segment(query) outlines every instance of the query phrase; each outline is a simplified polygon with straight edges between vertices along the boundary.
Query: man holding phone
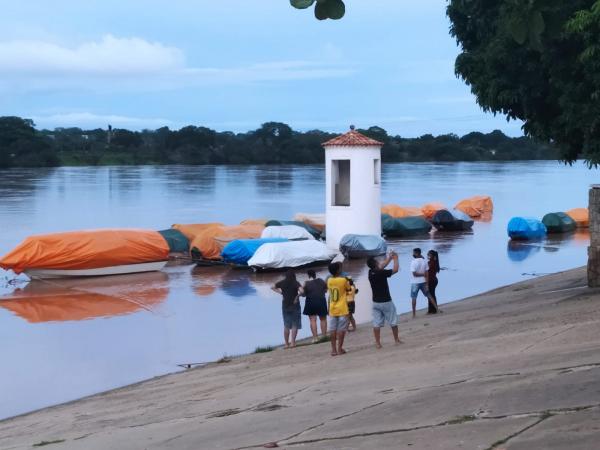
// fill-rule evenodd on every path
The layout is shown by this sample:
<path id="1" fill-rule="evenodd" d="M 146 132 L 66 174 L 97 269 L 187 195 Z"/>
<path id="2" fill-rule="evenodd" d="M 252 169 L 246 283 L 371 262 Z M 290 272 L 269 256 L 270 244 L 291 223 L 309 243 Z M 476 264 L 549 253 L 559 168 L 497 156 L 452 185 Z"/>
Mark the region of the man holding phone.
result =
<path id="1" fill-rule="evenodd" d="M 398 318 L 395 306 L 392 300 L 388 283 L 388 279 L 399 271 L 399 265 L 398 256 L 392 249 L 384 261 L 379 262 L 373 256 L 366 261 L 369 268 L 368 278 L 371 285 L 373 297 L 373 307 L 372 311 L 373 315 L 373 329 L 376 346 L 379 350 L 382 346 L 380 340 L 380 330 L 387 322 L 391 328 L 396 345 L 402 342 L 399 338 L 398 331 Z M 393 260 L 393 269 L 386 269 L 386 268 Z"/>

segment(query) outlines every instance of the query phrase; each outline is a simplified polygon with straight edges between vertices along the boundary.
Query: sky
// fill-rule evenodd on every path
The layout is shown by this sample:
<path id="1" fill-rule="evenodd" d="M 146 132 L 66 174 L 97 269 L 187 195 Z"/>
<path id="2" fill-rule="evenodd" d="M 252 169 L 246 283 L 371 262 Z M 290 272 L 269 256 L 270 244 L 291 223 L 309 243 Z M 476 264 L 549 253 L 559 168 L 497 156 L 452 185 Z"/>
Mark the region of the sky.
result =
<path id="1" fill-rule="evenodd" d="M 392 134 L 411 137 L 427 134 L 486 132 L 499 129 L 512 136 L 521 136 L 521 123 L 482 112 L 468 88 L 454 73 L 454 61 L 460 50 L 449 33 L 449 22 L 445 14 L 446 0 L 346 0 L 346 15 L 341 21 L 316 21 L 311 10 L 295 10 L 287 0 L 87 0 L 32 0 L 4 3 L 0 17 L 0 115 L 15 115 L 33 119 L 39 128 L 70 127 L 95 128 L 108 126 L 133 129 L 168 127 L 176 129 L 190 124 L 244 133 L 268 121 L 283 121 L 298 130 L 320 129 L 335 132 L 346 131 L 351 123 L 363 129 L 377 124 Z"/>

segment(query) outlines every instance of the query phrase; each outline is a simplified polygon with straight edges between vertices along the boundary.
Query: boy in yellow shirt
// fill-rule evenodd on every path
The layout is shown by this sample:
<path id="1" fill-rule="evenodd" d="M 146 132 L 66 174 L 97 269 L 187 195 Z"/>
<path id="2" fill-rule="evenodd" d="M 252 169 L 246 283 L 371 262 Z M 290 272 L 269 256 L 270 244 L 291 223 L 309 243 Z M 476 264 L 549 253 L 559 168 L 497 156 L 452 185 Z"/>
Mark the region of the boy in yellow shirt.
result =
<path id="1" fill-rule="evenodd" d="M 341 276 L 341 272 L 342 266 L 340 262 L 329 264 L 329 270 L 332 276 L 327 280 L 327 284 L 329 296 L 329 320 L 328 327 L 330 331 L 331 343 L 332 350 L 331 355 L 334 356 L 347 353 L 343 348 L 344 337 L 348 326 L 348 320 L 349 310 L 347 300 L 347 294 L 351 289 L 351 285 L 346 277 Z"/>

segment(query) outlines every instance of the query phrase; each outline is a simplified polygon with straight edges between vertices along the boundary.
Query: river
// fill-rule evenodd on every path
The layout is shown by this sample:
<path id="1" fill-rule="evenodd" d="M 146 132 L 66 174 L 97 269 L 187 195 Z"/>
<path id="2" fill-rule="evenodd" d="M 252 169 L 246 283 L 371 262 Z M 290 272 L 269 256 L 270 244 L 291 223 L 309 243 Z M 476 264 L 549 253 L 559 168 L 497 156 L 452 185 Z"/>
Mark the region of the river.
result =
<path id="1" fill-rule="evenodd" d="M 178 364 L 203 362 L 252 351 L 259 345 L 281 344 L 280 298 L 268 289 L 278 275 L 182 265 L 167 268 L 164 272 L 123 278 L 109 284 L 94 279 L 75 285 L 60 281 L 52 284 L 9 282 L 13 275 L 0 270 L 0 387 L 0 419 L 180 369 Z M 175 223 L 222 222 L 234 224 L 248 218 L 290 218 L 297 212 L 322 212 L 324 208 L 324 172 L 321 166 L 222 167 L 202 166 L 94 167 L 43 169 L 16 169 L 0 171 L 0 254 L 6 253 L 29 234 L 107 227 L 140 227 L 161 230 Z M 513 215 L 542 217 L 545 213 L 586 206 L 589 185 L 598 181 L 598 172 L 579 164 L 569 168 L 556 162 L 515 162 L 507 163 L 434 163 L 385 165 L 382 177 L 382 202 L 413 206 L 437 200 L 451 207 L 463 198 L 479 194 L 492 195 L 496 209 L 491 222 L 476 222 L 473 232 L 457 234 L 434 233 L 423 239 L 391 242 L 400 255 L 401 273 L 392 279 L 391 288 L 399 311 L 410 310 L 408 267 L 413 246 L 438 249 L 443 270 L 440 275 L 439 298 L 441 304 L 531 277 L 585 265 L 589 236 L 581 232 L 531 245 L 509 246 L 505 225 Z M 353 262 L 346 268 L 358 281 L 357 320 L 370 320 L 370 295 L 363 262 Z M 16 290 L 25 296 L 21 303 L 3 301 Z M 306 320 L 301 335 L 309 334 Z M 427 306 L 421 297 L 419 308 Z M 347 347 L 353 347 L 350 334 Z"/>

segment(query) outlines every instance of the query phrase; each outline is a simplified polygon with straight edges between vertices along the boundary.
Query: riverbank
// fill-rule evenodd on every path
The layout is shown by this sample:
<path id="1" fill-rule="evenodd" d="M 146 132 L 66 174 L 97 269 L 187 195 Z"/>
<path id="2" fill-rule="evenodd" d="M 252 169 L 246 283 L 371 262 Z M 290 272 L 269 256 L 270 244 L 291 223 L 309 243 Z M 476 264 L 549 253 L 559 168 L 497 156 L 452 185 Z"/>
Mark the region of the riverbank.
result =
<path id="1" fill-rule="evenodd" d="M 440 316 L 401 317 L 400 328 L 404 345 L 394 346 L 388 329 L 383 332 L 383 350 L 374 350 L 370 326 L 363 326 L 347 337 L 347 355 L 330 358 L 328 343 L 241 357 L 176 374 L 170 375 L 0 422 L 0 449 L 30 448 L 36 444 L 54 442 L 52 449 L 166 449 L 219 449 L 252 448 L 276 441 L 281 448 L 323 449 L 420 448 L 592 448 L 597 439 L 600 416 L 600 394 L 597 381 L 600 376 L 600 290 L 585 289 L 585 269 L 578 269 L 519 283 L 447 305 Z"/>

